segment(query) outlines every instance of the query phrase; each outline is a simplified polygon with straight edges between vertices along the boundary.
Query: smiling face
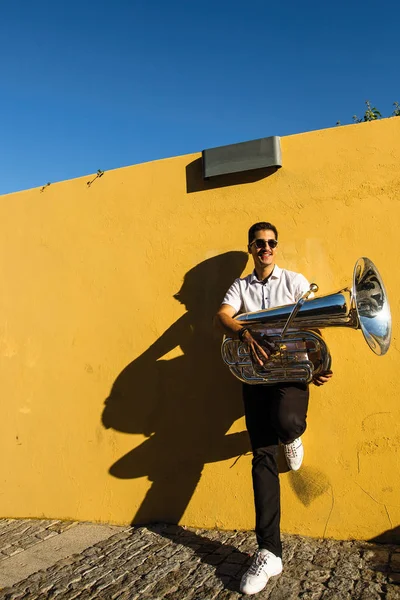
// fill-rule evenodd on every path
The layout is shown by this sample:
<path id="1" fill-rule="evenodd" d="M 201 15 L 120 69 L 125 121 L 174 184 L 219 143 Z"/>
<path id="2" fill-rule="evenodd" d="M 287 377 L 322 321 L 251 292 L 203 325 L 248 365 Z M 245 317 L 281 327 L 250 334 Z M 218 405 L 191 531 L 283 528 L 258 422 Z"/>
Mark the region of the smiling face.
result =
<path id="1" fill-rule="evenodd" d="M 277 252 L 277 248 L 271 248 L 267 242 L 270 240 L 276 241 L 275 233 L 271 230 L 267 229 L 268 230 L 260 230 L 255 232 L 253 241 L 249 244 L 249 251 L 253 257 L 255 268 L 262 271 L 275 265 L 275 259 Z M 265 243 L 259 242 L 257 243 L 257 240 L 261 240 Z M 258 247 L 259 245 L 263 247 Z"/>

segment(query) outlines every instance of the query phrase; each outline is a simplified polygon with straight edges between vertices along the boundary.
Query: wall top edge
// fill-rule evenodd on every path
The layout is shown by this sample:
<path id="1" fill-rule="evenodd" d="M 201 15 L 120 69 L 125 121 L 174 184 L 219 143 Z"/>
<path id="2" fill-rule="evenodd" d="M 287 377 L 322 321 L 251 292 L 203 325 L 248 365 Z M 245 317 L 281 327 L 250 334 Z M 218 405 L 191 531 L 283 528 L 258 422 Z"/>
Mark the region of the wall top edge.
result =
<path id="1" fill-rule="evenodd" d="M 390 125 L 397 121 L 400 127 L 400 118 L 391 116 L 373 121 L 329 127 L 328 128 L 318 129 L 281 136 L 265 136 L 268 137 L 280 137 L 281 140 L 303 136 L 310 136 L 319 134 L 329 134 L 343 131 L 345 129 L 360 127 L 368 128 L 369 127 L 387 127 L 390 121 Z M 104 170 L 105 174 L 150 164 L 169 161 L 185 157 L 189 159 L 193 159 L 201 157 L 202 153 L 200 149 L 198 152 L 176 155 L 123 166 Z M 94 177 L 97 173 L 89 173 L 77 177 L 51 182 L 51 187 L 68 182 L 77 181 L 84 179 L 89 180 Z M 13 195 L 36 191 L 40 192 L 45 184 L 1 194 L 0 199 L 8 196 Z M 235 143 L 237 144 L 254 141 L 261 138 L 254 138 L 254 140 L 243 140 Z"/>

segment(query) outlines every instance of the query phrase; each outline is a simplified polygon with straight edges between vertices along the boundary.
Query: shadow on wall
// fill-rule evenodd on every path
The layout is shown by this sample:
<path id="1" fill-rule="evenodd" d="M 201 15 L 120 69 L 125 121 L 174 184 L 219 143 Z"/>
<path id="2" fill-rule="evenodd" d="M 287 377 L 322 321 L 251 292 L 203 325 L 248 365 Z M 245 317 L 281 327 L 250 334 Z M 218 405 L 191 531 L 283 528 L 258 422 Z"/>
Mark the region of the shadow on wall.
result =
<path id="1" fill-rule="evenodd" d="M 393 544 L 400 545 L 400 525 L 388 530 L 369 540 L 368 541 L 372 543 L 387 544 Z"/>
<path id="2" fill-rule="evenodd" d="M 316 468 L 303 465 L 299 471 L 289 471 L 289 482 L 292 489 L 304 506 L 310 506 L 315 499 L 324 494 L 330 491 L 332 495 L 330 480 L 324 473 Z"/>
<path id="3" fill-rule="evenodd" d="M 186 170 L 186 179 L 187 193 L 190 193 L 230 186 L 256 182 L 273 174 L 279 169 L 275 166 L 256 169 L 235 173 L 223 175 L 204 180 L 203 173 L 202 158 L 198 158 L 187 165 Z"/>
<path id="4" fill-rule="evenodd" d="M 103 426 L 127 433 L 144 434 L 148 439 L 113 464 L 108 472 L 117 478 L 128 479 L 147 476 L 152 484 L 131 524 L 141 524 L 159 521 L 178 523 L 182 516 L 199 482 L 204 464 L 236 457 L 250 450 L 247 431 L 226 435 L 232 424 L 243 415 L 240 383 L 233 377 L 220 358 L 220 338 L 213 328 L 212 319 L 226 291 L 236 277 L 240 276 L 247 262 L 247 254 L 243 252 L 228 252 L 200 263 L 186 274 L 181 289 L 174 297 L 187 308 L 187 312 L 139 357 L 125 367 L 116 380 L 106 403 L 102 417 Z M 178 345 L 184 354 L 171 360 L 159 360 Z"/>

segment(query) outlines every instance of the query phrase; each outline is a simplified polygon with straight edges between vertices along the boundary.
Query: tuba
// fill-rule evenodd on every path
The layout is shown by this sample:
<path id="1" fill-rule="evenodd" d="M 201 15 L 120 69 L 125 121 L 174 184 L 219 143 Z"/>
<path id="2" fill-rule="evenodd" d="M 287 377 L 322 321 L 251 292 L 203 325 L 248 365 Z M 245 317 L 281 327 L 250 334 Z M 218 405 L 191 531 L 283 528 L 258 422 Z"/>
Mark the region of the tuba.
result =
<path id="1" fill-rule="evenodd" d="M 262 366 L 252 360 L 247 344 L 238 340 L 225 336 L 221 348 L 222 358 L 234 375 L 244 383 L 253 384 L 271 384 L 281 382 L 297 382 L 308 383 L 316 376 L 329 370 L 331 365 L 331 357 L 326 344 L 318 330 L 327 327 L 348 327 L 361 330 L 368 345 L 375 354 L 384 355 L 389 349 L 391 337 L 391 315 L 387 295 L 381 278 L 377 269 L 370 259 L 364 257 L 358 259 L 354 267 L 352 288 L 346 287 L 333 294 L 308 299 L 311 294 L 318 291 L 317 284 L 311 284 L 309 290 L 294 304 L 238 315 L 235 319 L 245 326 L 250 326 L 256 340 L 262 346 L 264 342 L 272 351 L 268 359 Z"/>

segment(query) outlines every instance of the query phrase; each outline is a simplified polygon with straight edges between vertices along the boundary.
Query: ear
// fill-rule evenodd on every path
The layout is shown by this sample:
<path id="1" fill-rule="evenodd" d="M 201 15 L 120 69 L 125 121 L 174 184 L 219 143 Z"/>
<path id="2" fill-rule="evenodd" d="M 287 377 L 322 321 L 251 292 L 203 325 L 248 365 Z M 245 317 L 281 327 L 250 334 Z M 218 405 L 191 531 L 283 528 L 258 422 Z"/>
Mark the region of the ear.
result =
<path id="1" fill-rule="evenodd" d="M 249 254 L 251 254 L 251 248 L 249 244 L 247 247 L 247 249 Z"/>

